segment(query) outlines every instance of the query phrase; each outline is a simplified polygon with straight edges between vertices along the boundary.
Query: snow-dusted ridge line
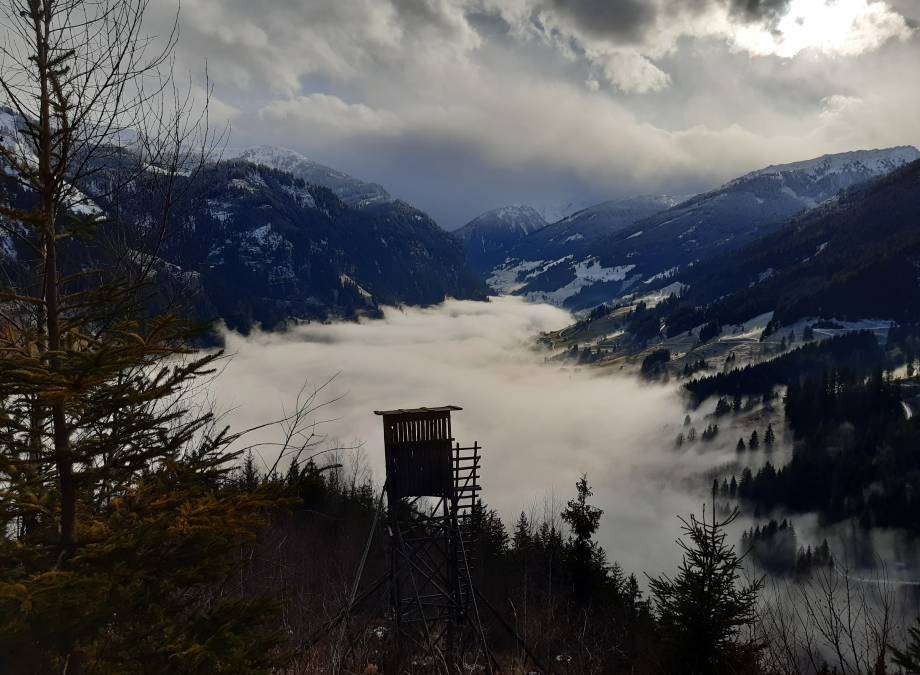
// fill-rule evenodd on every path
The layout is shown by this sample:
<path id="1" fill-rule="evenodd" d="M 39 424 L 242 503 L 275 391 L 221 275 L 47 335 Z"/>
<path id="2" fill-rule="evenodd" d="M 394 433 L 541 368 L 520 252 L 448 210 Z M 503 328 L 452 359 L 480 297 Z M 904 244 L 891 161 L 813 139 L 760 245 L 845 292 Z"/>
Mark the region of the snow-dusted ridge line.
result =
<path id="1" fill-rule="evenodd" d="M 906 164 L 920 159 L 920 150 L 913 146 L 905 145 L 882 149 L 860 150 L 834 154 L 827 154 L 816 158 L 785 164 L 772 165 L 751 172 L 729 182 L 727 186 L 736 185 L 756 177 L 767 176 L 781 176 L 787 173 L 803 172 L 816 179 L 833 174 L 851 171 L 859 171 L 869 174 L 884 174 Z"/>
<path id="2" fill-rule="evenodd" d="M 474 233 L 478 231 L 485 230 L 525 236 L 545 227 L 547 223 L 535 208 L 525 205 L 508 205 L 484 212 L 460 228 L 456 232 L 462 236 L 466 233 Z"/>
<path id="3" fill-rule="evenodd" d="M 268 145 L 259 145 L 254 147 L 229 149 L 224 154 L 225 159 L 234 159 L 292 174 L 310 184 L 315 184 L 330 189 L 343 201 L 356 208 L 365 208 L 374 204 L 396 201 L 381 185 L 361 180 L 341 171 L 329 167 L 314 161 L 295 150 Z"/>

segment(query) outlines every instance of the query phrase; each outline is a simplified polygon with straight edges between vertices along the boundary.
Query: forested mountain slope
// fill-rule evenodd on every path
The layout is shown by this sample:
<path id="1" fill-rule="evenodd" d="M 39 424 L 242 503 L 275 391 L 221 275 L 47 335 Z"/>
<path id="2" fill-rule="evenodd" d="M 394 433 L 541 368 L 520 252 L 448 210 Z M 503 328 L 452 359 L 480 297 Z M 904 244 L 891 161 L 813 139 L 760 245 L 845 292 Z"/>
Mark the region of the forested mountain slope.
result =
<path id="1" fill-rule="evenodd" d="M 731 256 L 710 259 L 680 277 L 688 287 L 676 309 L 667 320 L 672 333 L 701 322 L 737 323 L 773 310 L 776 324 L 790 323 L 807 316 L 847 319 L 876 318 L 911 321 L 920 315 L 920 162 L 914 162 L 879 179 L 841 192 L 837 198 L 796 218 L 777 231 Z"/>
<path id="2" fill-rule="evenodd" d="M 185 298 L 202 318 L 223 318 L 231 327 L 247 329 L 256 322 L 270 328 L 292 319 L 347 318 L 378 313 L 380 304 L 435 304 L 449 297 L 483 299 L 486 289 L 469 268 L 460 243 L 423 212 L 388 195 L 382 188 L 318 166 L 295 154 L 275 153 L 275 163 L 287 170 L 269 168 L 264 151 L 241 159 L 203 165 L 194 177 L 177 174 L 170 191 L 180 196 L 172 206 L 162 239 L 156 245 L 160 282 L 185 286 Z M 139 251 L 148 251 L 157 233 L 164 170 L 154 166 L 138 171 L 136 158 L 124 153 L 107 155 L 102 165 L 95 167 L 92 180 L 79 187 L 90 200 L 76 207 L 76 211 L 99 214 L 109 235 L 124 238 Z M 13 271 L 24 252 L 11 232 L 0 233 L 0 251 L 6 269 Z M 4 186 L 7 202 L 28 202 L 29 196 L 7 175 Z M 332 187 L 311 184 L 291 171 L 329 183 Z M 5 125 L 6 138 L 15 138 L 14 125 Z"/>
<path id="3" fill-rule="evenodd" d="M 472 267 L 480 274 L 487 273 L 494 267 L 503 263 L 516 244 L 532 236 L 547 225 L 543 217 L 534 209 L 528 206 L 507 206 L 485 212 L 457 230 L 455 234 L 462 242 Z"/>
<path id="4" fill-rule="evenodd" d="M 733 180 L 716 190 L 700 195 L 616 232 L 590 248 L 565 259 L 520 263 L 515 292 L 535 300 L 548 300 L 575 310 L 584 309 L 633 293 L 673 283 L 674 277 L 707 259 L 714 259 L 741 248 L 773 232 L 791 217 L 833 198 L 837 192 L 883 175 L 920 157 L 920 153 L 914 147 L 897 147 L 883 150 L 857 151 L 762 169 Z"/>
<path id="5" fill-rule="evenodd" d="M 380 304 L 435 304 L 449 297 L 484 298 L 484 289 L 468 267 L 461 246 L 424 213 L 399 200 L 376 201 L 357 209 L 347 205 L 331 189 L 309 184 L 291 174 L 239 160 L 206 167 L 173 216 L 174 225 L 161 253 L 165 261 L 199 275 L 204 297 L 230 325 L 245 327 L 255 321 L 271 326 L 292 318 L 348 317 L 375 312 Z M 149 217 L 141 185 L 138 198 L 121 205 L 134 213 L 122 213 L 120 218 L 141 221 Z M 101 201 L 103 209 L 114 206 Z"/>

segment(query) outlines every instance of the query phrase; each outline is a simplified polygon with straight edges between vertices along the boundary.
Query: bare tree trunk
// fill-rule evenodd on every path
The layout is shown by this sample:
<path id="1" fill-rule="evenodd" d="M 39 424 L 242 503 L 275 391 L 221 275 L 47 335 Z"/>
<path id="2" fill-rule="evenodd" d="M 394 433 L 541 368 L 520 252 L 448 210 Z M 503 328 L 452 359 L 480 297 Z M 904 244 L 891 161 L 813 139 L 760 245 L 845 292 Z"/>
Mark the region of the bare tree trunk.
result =
<path id="1" fill-rule="evenodd" d="M 59 179 L 52 167 L 54 145 L 57 136 L 68 133 L 66 129 L 56 131 L 52 122 L 52 94 L 54 70 L 49 47 L 53 2 L 30 1 L 30 16 L 34 29 L 36 53 L 36 64 L 40 94 L 38 128 L 38 170 L 40 189 L 40 209 L 43 231 L 45 323 L 49 364 L 53 370 L 58 370 L 61 345 L 57 222 Z M 76 490 L 64 402 L 60 400 L 52 402 L 51 409 L 53 450 L 60 486 L 60 562 L 72 556 L 75 548 L 76 514 Z M 57 138 L 63 146 L 67 139 Z"/>

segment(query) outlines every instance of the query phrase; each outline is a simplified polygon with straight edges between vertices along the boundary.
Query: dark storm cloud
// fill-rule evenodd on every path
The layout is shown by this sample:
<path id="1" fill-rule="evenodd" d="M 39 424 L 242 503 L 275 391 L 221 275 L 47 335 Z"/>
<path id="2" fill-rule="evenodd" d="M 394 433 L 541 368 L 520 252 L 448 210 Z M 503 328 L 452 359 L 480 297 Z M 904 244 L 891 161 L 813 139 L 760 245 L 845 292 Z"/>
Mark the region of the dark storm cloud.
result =
<path id="1" fill-rule="evenodd" d="M 656 16 L 656 6 L 647 0 L 550 0 L 550 4 L 555 11 L 570 18 L 581 31 L 597 36 L 612 37 L 620 40 L 631 41 L 639 38 L 654 24 Z"/>
<path id="2" fill-rule="evenodd" d="M 791 0 L 665 0 L 659 3 L 648 0 L 548 0 L 548 6 L 561 15 L 570 19 L 581 32 L 596 37 L 602 37 L 628 43 L 639 41 L 662 20 L 666 22 L 680 16 L 697 15 L 715 6 L 726 6 L 732 18 L 739 22 L 772 25 L 785 15 L 791 5 Z"/>
<path id="3" fill-rule="evenodd" d="M 729 0 L 730 10 L 733 16 L 740 18 L 747 22 L 772 23 L 778 20 L 788 12 L 792 0 Z"/>

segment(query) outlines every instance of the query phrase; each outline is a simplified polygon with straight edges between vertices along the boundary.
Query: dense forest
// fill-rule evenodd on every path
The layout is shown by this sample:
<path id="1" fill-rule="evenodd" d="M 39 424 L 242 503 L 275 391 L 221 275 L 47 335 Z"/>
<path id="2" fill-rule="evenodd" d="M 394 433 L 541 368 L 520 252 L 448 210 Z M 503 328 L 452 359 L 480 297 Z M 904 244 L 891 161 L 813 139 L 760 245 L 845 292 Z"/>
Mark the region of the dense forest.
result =
<path id="1" fill-rule="evenodd" d="M 851 669 L 864 661 L 879 665 L 878 673 L 902 673 L 896 663 L 911 664 L 910 657 L 887 647 L 890 638 L 856 656 L 825 639 L 811 643 L 801 627 L 776 625 L 779 608 L 766 601 L 763 573 L 787 580 L 790 590 L 811 602 L 830 602 L 832 611 L 844 613 L 846 603 L 866 602 L 863 589 L 827 598 L 822 595 L 833 582 L 836 564 L 825 541 L 815 547 L 799 545 L 791 523 L 773 521 L 746 531 L 734 545 L 727 534 L 737 514 L 730 509 L 683 520 L 683 536 L 676 547 L 677 575 L 641 579 L 620 567 L 594 539 L 604 513 L 592 504 L 592 489 L 584 476 L 560 511 L 523 512 L 507 526 L 496 513 L 480 502 L 476 512 L 477 539 L 474 577 L 486 600 L 501 616 L 482 615 L 488 643 L 505 670 L 514 673 L 745 673 L 772 675 L 815 672 L 806 665 L 813 660 L 821 673 L 871 672 Z M 294 650 L 292 673 L 326 673 L 332 654 L 343 654 L 344 672 L 389 672 L 394 655 L 388 636 L 387 599 L 383 592 L 352 613 L 347 634 L 327 630 L 330 620 L 346 600 L 346 591 L 359 564 L 362 545 L 379 514 L 375 506 L 374 487 L 355 478 L 362 473 L 341 456 L 319 466 L 311 460 L 275 475 L 257 471 L 251 458 L 227 483 L 227 489 L 247 493 L 270 486 L 293 499 L 243 556 L 252 563 L 233 581 L 233 592 L 244 594 L 272 593 L 281 600 L 280 615 Z M 369 579 L 386 568 L 388 541 L 378 528 L 371 547 Z M 854 634 L 875 631 L 873 618 L 861 615 L 846 626 Z M 793 658 L 784 651 L 792 644 L 798 651 Z"/>
<path id="2" fill-rule="evenodd" d="M 776 467 L 769 463 L 754 473 L 745 469 L 738 484 L 738 497 L 753 504 L 756 511 L 768 511 L 779 506 L 795 512 L 818 512 L 827 524 L 854 517 L 865 527 L 896 527 L 917 532 L 918 492 L 920 488 L 920 425 L 914 417 L 906 420 L 899 384 L 888 381 L 878 374 L 868 379 L 854 376 L 851 372 L 834 370 L 820 375 L 809 375 L 789 385 L 784 400 L 786 418 L 796 438 L 793 456 L 786 466 Z"/>
<path id="3" fill-rule="evenodd" d="M 777 390 L 783 393 L 784 420 L 793 434 L 793 455 L 784 467 L 769 463 L 755 471 L 746 469 L 731 481 L 737 481 L 737 498 L 750 506 L 755 514 L 766 513 L 780 507 L 796 513 L 817 512 L 827 525 L 854 517 L 865 527 L 896 527 L 916 532 L 917 490 L 920 478 L 920 457 L 915 450 L 920 440 L 920 428 L 915 417 L 905 411 L 905 401 L 914 384 L 893 380 L 882 372 L 902 364 L 913 375 L 917 344 L 916 329 L 909 325 L 893 328 L 883 349 L 869 332 L 852 332 L 820 342 L 812 342 L 767 361 L 685 382 L 694 405 L 712 396 L 720 396 L 713 416 L 740 411 L 743 397 L 749 410 L 751 399 L 771 400 Z M 738 453 L 754 449 L 760 440 L 755 433 L 738 441 Z"/>
<path id="4" fill-rule="evenodd" d="M 841 192 L 835 199 L 795 217 L 777 231 L 729 256 L 716 256 L 684 269 L 677 277 L 686 289 L 682 296 L 651 310 L 672 337 L 702 324 L 732 325 L 771 311 L 777 324 L 789 324 L 806 317 L 834 317 L 845 319 L 884 317 L 900 321 L 913 321 L 920 310 L 920 289 L 917 285 L 914 263 L 920 243 L 916 231 L 919 162 L 914 162 L 879 178 Z"/>
<path id="5" fill-rule="evenodd" d="M 806 375 L 819 375 L 829 369 L 846 369 L 854 373 L 868 374 L 882 367 L 885 362 L 885 352 L 881 349 L 875 336 L 868 332 L 857 331 L 849 333 L 820 342 L 806 344 L 775 358 L 729 371 L 695 379 L 683 386 L 691 395 L 692 401 L 697 404 L 714 395 L 759 395 L 770 394 L 776 386 L 790 385 Z"/>

